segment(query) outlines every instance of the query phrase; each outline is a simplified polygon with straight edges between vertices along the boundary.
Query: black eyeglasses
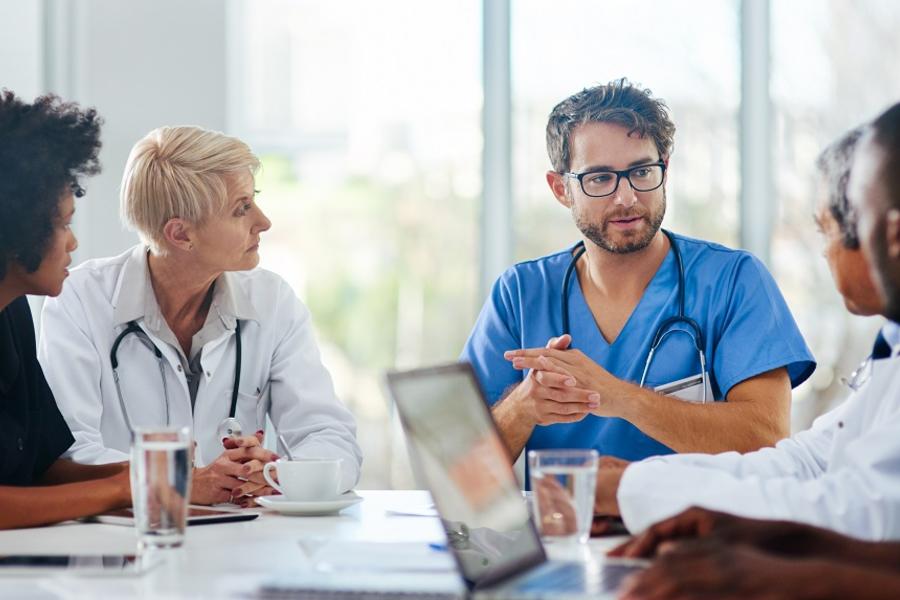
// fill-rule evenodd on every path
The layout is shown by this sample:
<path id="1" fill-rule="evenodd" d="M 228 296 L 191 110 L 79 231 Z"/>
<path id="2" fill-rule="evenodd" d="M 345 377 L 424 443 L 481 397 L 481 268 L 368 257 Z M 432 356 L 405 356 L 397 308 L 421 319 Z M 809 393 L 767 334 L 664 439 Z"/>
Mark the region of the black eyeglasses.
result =
<path id="1" fill-rule="evenodd" d="M 583 192 L 589 197 L 605 197 L 615 193 L 622 178 L 626 178 L 634 191 L 641 192 L 647 192 L 655 190 L 663 184 L 666 165 L 662 160 L 654 163 L 639 165 L 622 171 L 608 170 L 598 170 L 579 173 L 567 172 L 563 173 L 564 176 L 571 177 L 578 180 Z"/>

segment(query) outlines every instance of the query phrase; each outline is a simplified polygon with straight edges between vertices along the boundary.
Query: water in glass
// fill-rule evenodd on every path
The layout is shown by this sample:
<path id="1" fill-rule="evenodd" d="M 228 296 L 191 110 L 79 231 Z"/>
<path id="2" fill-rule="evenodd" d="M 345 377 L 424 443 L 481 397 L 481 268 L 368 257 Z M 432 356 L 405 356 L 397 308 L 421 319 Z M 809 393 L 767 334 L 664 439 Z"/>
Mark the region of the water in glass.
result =
<path id="1" fill-rule="evenodd" d="M 189 501 L 191 478 L 191 440 L 189 430 L 185 429 L 136 431 L 132 453 L 132 491 L 136 528 L 142 547 L 177 547 L 183 543 Z"/>
<path id="2" fill-rule="evenodd" d="M 586 542 L 589 536 L 593 514 L 597 469 L 597 456 L 595 451 L 539 451 L 529 453 L 534 519 L 543 539 L 548 542 L 563 540 Z"/>

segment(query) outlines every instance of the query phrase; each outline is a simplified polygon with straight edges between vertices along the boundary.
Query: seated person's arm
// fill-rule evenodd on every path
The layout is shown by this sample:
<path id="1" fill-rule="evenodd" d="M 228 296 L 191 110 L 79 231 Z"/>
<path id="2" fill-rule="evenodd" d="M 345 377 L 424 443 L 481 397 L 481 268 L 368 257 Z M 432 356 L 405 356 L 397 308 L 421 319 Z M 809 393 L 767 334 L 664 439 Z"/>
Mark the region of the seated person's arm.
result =
<path id="1" fill-rule="evenodd" d="M 573 408 L 574 421 L 584 417 L 577 409 L 589 408 L 588 412 L 603 417 L 617 417 L 629 421 L 647 435 L 678 452 L 715 453 L 732 450 L 747 452 L 772 445 L 788 435 L 791 394 L 790 380 L 784 367 L 765 372 L 734 385 L 728 392 L 725 402 L 698 404 L 663 395 L 629 382 L 619 380 L 578 350 L 529 349 L 509 352 L 513 366 L 518 369 L 530 369 L 537 373 L 555 377 L 551 385 L 558 396 L 570 396 L 581 388 L 595 392 L 584 397 L 585 401 L 592 404 L 579 405 L 577 397 L 566 403 Z M 577 388 L 565 383 L 566 376 L 575 379 Z"/>
<path id="2" fill-rule="evenodd" d="M 731 546 L 708 540 L 681 543 L 657 558 L 649 568 L 629 578 L 620 590 L 620 598 L 628 600 L 654 599 L 659 600 L 690 598 L 713 598 L 785 600 L 823 600 L 851 598 L 858 600 L 887 600 L 900 597 L 900 574 L 871 566 L 867 567 L 822 559 L 791 559 L 764 553 L 749 547 L 737 545 Z"/>
<path id="3" fill-rule="evenodd" d="M 90 321 L 77 295 L 66 289 L 63 294 L 58 297 L 45 299 L 41 315 L 41 329 L 38 347 L 38 358 L 47 381 L 54 393 L 57 406 L 65 418 L 75 440 L 66 455 L 74 461 L 84 464 L 117 463 L 130 459 L 128 452 L 106 447 L 101 432 L 101 422 L 103 407 L 103 391 L 100 384 L 103 362 L 110 360 L 97 349 L 96 343 L 81 325 Z"/>
<path id="4" fill-rule="evenodd" d="M 610 556 L 635 558 L 654 556 L 661 549 L 673 543 L 687 540 L 704 539 L 731 545 L 738 544 L 752 547 L 765 552 L 795 558 L 818 558 L 859 564 L 863 566 L 900 570 L 900 543 L 875 543 L 844 536 L 833 531 L 795 522 L 749 519 L 697 507 L 693 507 L 678 515 L 655 524 L 639 535 L 611 551 Z"/>
<path id="5" fill-rule="evenodd" d="M 884 418 L 880 424 L 841 449 L 841 468 L 833 468 L 813 479 L 801 479 L 793 475 L 778 477 L 742 477 L 732 472 L 680 466 L 677 460 L 650 460 L 634 464 L 625 469 L 615 494 L 618 509 L 630 531 L 639 532 L 656 522 L 675 515 L 694 504 L 747 517 L 796 521 L 830 529 L 864 539 L 900 539 L 900 525 L 894 517 L 900 501 L 900 489 L 896 484 L 895 464 L 900 451 L 900 439 L 897 435 L 900 415 Z"/>
<path id="6" fill-rule="evenodd" d="M 726 397 L 727 402 L 697 404 L 653 393 L 629 384 L 624 385 L 633 388 L 630 393 L 619 394 L 618 399 L 611 399 L 612 410 L 610 416 L 620 416 L 632 423 L 648 435 L 678 452 L 717 453 L 729 451 L 748 452 L 767 446 L 771 446 L 789 435 L 791 392 L 790 380 L 786 368 L 778 368 L 750 378 L 732 387 Z"/>
<path id="7" fill-rule="evenodd" d="M 83 465 L 67 459 L 57 459 L 38 480 L 39 485 L 54 485 L 101 479 L 117 475 L 123 471 L 128 471 L 128 462 L 112 463 L 101 465 Z"/>
<path id="8" fill-rule="evenodd" d="M 0 529 L 18 528 L 39 526 L 95 514 L 131 505 L 129 470 L 117 465 L 119 472 L 114 476 L 86 481 L 62 482 L 66 476 L 82 476 L 86 472 L 73 469 L 68 465 L 53 464 L 48 471 L 53 479 L 60 482 L 55 485 L 43 485 L 34 487 L 0 486 L 0 505 L 3 509 L 0 513 Z"/>

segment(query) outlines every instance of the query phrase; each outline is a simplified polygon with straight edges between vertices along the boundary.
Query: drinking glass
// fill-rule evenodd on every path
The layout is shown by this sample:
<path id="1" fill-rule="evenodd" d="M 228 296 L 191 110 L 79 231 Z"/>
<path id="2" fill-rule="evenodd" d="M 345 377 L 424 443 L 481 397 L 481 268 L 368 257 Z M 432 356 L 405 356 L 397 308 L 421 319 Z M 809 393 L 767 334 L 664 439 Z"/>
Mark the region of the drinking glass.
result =
<path id="1" fill-rule="evenodd" d="M 183 544 L 189 504 L 192 470 L 191 465 L 192 439 L 190 430 L 186 427 L 167 427 L 163 428 L 136 428 L 132 445 L 131 485 L 136 528 L 141 548 L 158 548 L 177 547 Z"/>
<path id="2" fill-rule="evenodd" d="M 528 452 L 534 519 L 542 538 L 548 542 L 563 540 L 585 543 L 589 536 L 592 519 L 598 464 L 598 451 L 575 449 L 571 450 L 537 450 Z"/>

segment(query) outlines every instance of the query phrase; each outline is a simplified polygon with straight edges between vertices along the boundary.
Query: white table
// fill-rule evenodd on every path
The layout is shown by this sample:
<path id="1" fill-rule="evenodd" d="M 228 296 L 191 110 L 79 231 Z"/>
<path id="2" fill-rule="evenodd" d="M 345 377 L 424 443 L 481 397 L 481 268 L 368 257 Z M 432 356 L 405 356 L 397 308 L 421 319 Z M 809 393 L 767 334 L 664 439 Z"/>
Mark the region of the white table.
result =
<path id="1" fill-rule="evenodd" d="M 374 544 L 397 543 L 408 558 L 421 551 L 421 559 L 434 564 L 436 552 L 427 545 L 431 542 L 443 542 L 444 536 L 439 520 L 435 518 L 391 514 L 394 510 L 424 509 L 431 505 L 430 495 L 422 491 L 359 491 L 364 501 L 332 517 L 292 517 L 266 511 L 253 521 L 189 527 L 183 548 L 164 551 L 165 561 L 144 575 L 136 577 L 85 577 L 59 576 L 39 578 L 0 578 L 0 597 L 51 598 L 171 598 L 226 597 L 240 585 L 253 587 L 256 582 L 280 573 L 294 573 L 319 568 L 323 559 L 333 562 L 342 560 L 327 544 L 360 543 L 361 548 L 378 548 Z M 136 538 L 133 528 L 115 525 L 68 522 L 57 526 L 0 532 L 0 554 L 135 554 Z M 590 541 L 586 547 L 549 545 L 552 558 L 572 558 L 601 562 L 604 551 L 622 539 L 604 538 Z M 385 557 L 371 556 L 374 565 Z M 451 558 L 447 555 L 445 560 L 449 570 Z"/>

